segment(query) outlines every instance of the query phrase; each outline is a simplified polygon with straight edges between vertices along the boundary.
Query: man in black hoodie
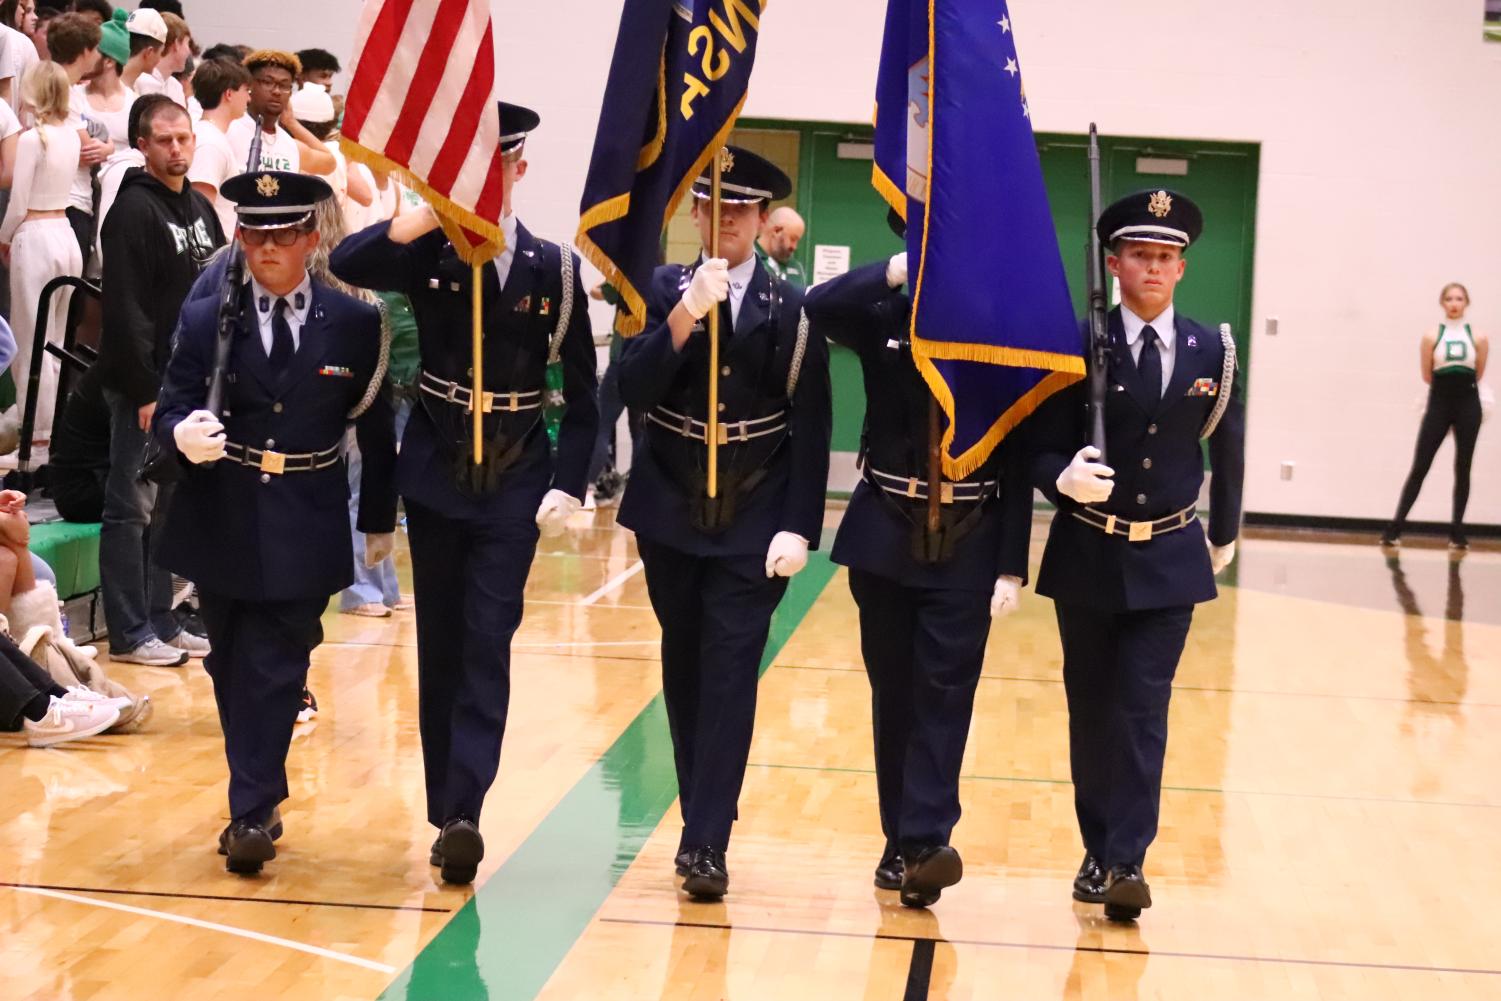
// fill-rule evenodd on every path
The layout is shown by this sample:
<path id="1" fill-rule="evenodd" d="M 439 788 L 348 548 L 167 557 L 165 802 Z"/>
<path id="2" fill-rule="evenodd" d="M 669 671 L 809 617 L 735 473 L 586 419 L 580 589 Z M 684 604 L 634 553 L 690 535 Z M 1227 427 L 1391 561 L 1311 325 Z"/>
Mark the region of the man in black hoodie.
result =
<path id="1" fill-rule="evenodd" d="M 105 268 L 102 283 L 104 321 L 98 362 L 111 415 L 110 469 L 106 483 L 100 543 L 101 586 L 113 660 L 161 666 L 179 666 L 208 652 L 208 640 L 184 631 L 171 614 L 171 576 L 150 561 L 151 535 L 166 507 L 168 489 L 143 481 L 139 476 L 164 368 L 182 303 L 204 261 L 226 241 L 212 204 L 185 181 L 195 146 L 190 118 L 183 108 L 159 94 L 140 98 L 131 110 L 136 122 L 135 145 L 145 154 L 145 167 L 128 170 L 100 232 Z"/>

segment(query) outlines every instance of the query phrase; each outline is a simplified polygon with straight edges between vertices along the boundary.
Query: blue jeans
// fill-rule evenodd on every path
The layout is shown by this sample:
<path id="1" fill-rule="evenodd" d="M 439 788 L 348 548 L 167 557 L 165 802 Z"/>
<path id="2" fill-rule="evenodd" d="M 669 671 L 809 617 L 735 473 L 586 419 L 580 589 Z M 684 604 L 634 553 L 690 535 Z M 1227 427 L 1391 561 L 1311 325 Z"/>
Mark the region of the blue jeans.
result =
<path id="1" fill-rule="evenodd" d="M 393 558 L 389 557 L 374 568 L 366 567 L 364 560 L 365 535 L 356 528 L 357 523 L 362 467 L 362 461 L 354 431 L 351 427 L 347 432 L 346 454 L 350 497 L 349 502 L 349 515 L 354 554 L 354 582 L 340 593 L 340 609 L 346 611 L 364 604 L 382 604 L 393 606 L 400 598 L 399 583 Z M 395 417 L 395 433 L 398 442 L 411 411 L 411 401 L 403 400 L 397 405 Z"/>
<path id="2" fill-rule="evenodd" d="M 104 612 L 112 653 L 128 652 L 155 637 L 167 642 L 176 637 L 182 628 L 171 613 L 172 588 L 170 574 L 153 561 L 153 537 L 162 531 L 172 488 L 146 483 L 139 476 L 148 438 L 138 425 L 137 407 L 112 390 L 103 391 L 111 412 L 110 467 L 106 481 L 100 538 L 100 573 Z"/>

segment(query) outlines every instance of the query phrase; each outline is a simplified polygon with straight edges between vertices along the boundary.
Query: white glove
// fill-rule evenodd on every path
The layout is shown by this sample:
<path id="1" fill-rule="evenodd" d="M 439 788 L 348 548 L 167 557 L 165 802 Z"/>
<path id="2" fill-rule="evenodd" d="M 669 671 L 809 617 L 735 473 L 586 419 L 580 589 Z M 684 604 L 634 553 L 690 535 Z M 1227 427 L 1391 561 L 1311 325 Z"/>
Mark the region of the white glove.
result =
<path id="1" fill-rule="evenodd" d="M 999 618 L 1014 613 L 1019 607 L 1022 582 L 1020 578 L 1009 575 L 1002 575 L 997 578 L 990 604 L 990 613 L 993 618 Z"/>
<path id="2" fill-rule="evenodd" d="M 1056 485 L 1059 492 L 1083 504 L 1099 503 L 1108 499 L 1113 489 L 1113 468 L 1093 461 L 1100 456 L 1099 450 L 1093 446 L 1084 446 L 1074 457 L 1070 463 L 1057 478 Z"/>
<path id="3" fill-rule="evenodd" d="M 696 269 L 689 287 L 684 291 L 681 300 L 683 306 L 696 320 L 701 319 L 719 303 L 727 300 L 729 289 L 728 261 L 722 258 L 708 258 Z"/>
<path id="4" fill-rule="evenodd" d="M 224 428 L 215 415 L 208 410 L 195 410 L 176 425 L 173 432 L 175 442 L 180 452 L 192 463 L 199 464 L 216 461 L 225 454 Z"/>
<path id="5" fill-rule="evenodd" d="M 1236 549 L 1236 542 L 1232 541 L 1224 546 L 1217 546 L 1211 543 L 1208 544 L 1213 574 L 1217 575 L 1223 570 L 1234 560 Z"/>
<path id="6" fill-rule="evenodd" d="M 765 566 L 765 572 L 767 579 L 776 576 L 791 577 L 803 569 L 807 564 L 809 544 L 807 540 L 795 533 L 783 531 L 774 536 L 769 546 Z"/>
<path id="7" fill-rule="evenodd" d="M 366 568 L 374 568 L 380 565 L 393 554 L 395 546 L 395 533 L 366 533 L 365 538 L 364 564 Z"/>
<path id="8" fill-rule="evenodd" d="M 904 251 L 890 257 L 886 270 L 886 282 L 893 289 L 898 288 L 907 283 L 908 277 L 908 253 Z"/>
<path id="9" fill-rule="evenodd" d="M 582 508 L 582 501 L 565 492 L 557 489 L 550 489 L 544 497 L 537 511 L 535 519 L 544 536 L 553 537 L 561 535 L 568 518 Z"/>

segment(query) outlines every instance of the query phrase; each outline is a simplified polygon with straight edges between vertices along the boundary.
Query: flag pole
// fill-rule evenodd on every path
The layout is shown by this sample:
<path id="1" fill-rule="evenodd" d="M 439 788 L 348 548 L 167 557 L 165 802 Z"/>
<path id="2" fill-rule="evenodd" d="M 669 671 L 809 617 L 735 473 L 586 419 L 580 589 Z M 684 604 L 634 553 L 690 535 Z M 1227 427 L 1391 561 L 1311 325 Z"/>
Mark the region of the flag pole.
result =
<path id="1" fill-rule="evenodd" d="M 939 407 L 937 400 L 930 393 L 928 417 L 928 468 L 926 529 L 930 536 L 936 535 L 940 527 L 941 475 L 941 445 Z"/>
<path id="2" fill-rule="evenodd" d="M 483 262 L 476 261 L 472 266 L 472 358 L 473 362 L 471 407 L 473 443 L 472 463 L 479 467 L 483 462 L 484 401 L 483 390 L 483 335 L 482 294 Z"/>
<path id="3" fill-rule="evenodd" d="M 717 495 L 717 449 L 719 434 L 718 408 L 720 331 L 719 326 L 720 312 L 717 302 L 708 313 L 709 366 L 708 399 L 706 425 L 707 466 L 706 489 L 707 497 L 713 500 Z M 710 171 L 711 193 L 710 202 L 711 222 L 709 255 L 713 258 L 720 257 L 720 224 L 722 193 L 722 170 L 724 149 L 716 149 L 711 159 Z"/>

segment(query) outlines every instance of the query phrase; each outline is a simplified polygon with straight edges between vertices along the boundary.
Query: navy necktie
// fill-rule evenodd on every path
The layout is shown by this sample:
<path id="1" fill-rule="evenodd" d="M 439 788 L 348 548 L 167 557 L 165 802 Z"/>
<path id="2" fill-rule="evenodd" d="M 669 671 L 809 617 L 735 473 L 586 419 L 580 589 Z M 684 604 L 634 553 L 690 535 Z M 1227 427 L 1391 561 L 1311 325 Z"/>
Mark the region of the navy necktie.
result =
<path id="1" fill-rule="evenodd" d="M 279 371 L 284 369 L 294 353 L 294 346 L 292 332 L 286 316 L 288 304 L 285 298 L 278 298 L 274 307 L 272 321 L 272 343 L 269 359 L 272 368 Z"/>
<path id="2" fill-rule="evenodd" d="M 1163 389 L 1162 367 L 1157 335 L 1154 329 L 1149 325 L 1143 328 L 1141 336 L 1142 345 L 1138 362 L 1138 371 L 1143 385 L 1154 401 L 1161 398 Z"/>

